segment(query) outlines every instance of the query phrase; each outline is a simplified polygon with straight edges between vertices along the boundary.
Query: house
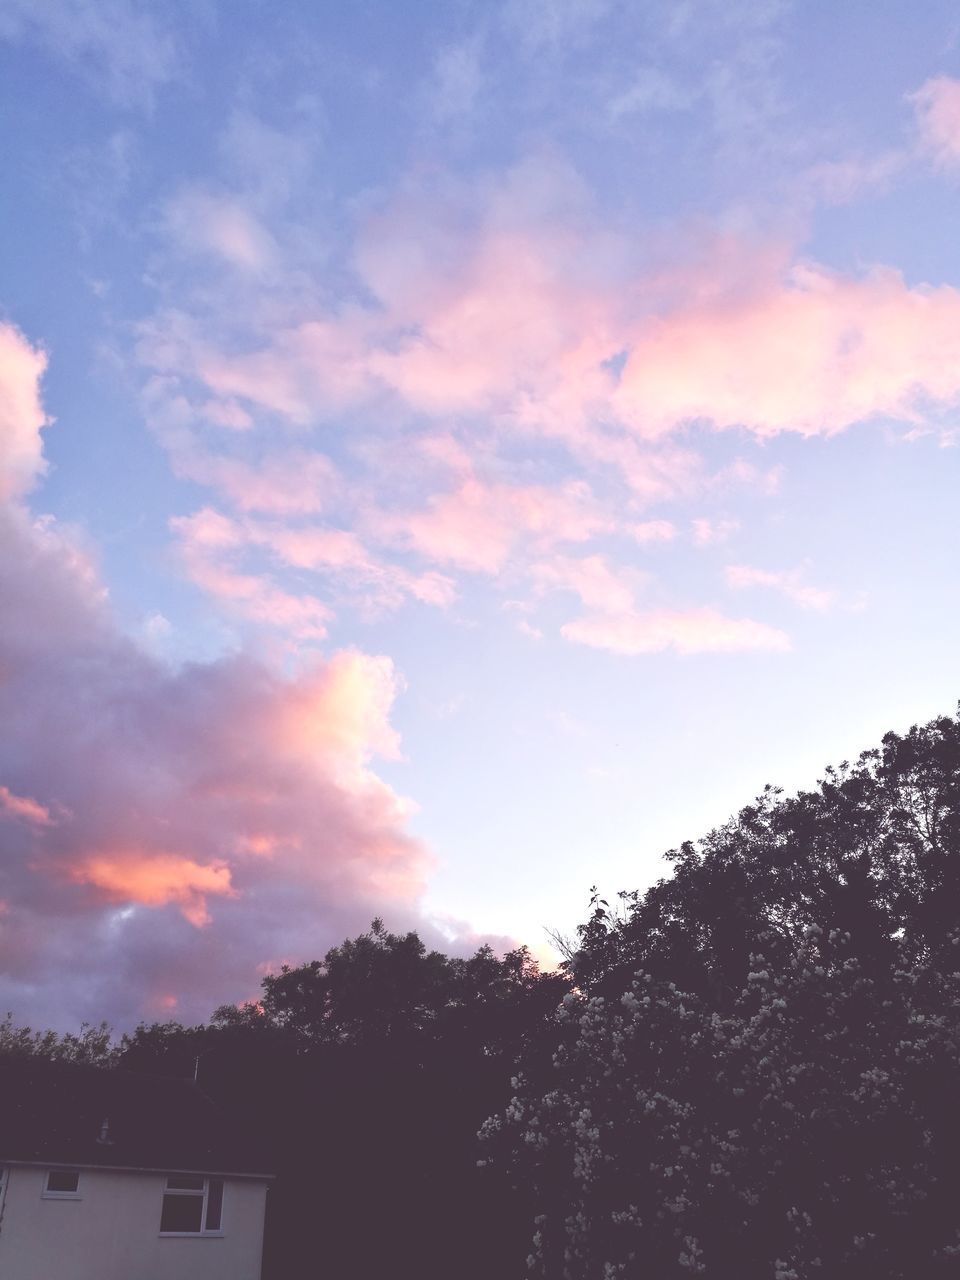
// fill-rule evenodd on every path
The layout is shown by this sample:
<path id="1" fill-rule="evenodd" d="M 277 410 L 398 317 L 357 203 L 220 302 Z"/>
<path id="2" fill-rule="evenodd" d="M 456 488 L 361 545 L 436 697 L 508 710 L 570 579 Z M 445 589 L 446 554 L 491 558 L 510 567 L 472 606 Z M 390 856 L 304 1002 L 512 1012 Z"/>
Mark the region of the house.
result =
<path id="1" fill-rule="evenodd" d="M 270 1176 L 238 1131 L 192 1081 L 23 1058 L 0 1059 L 0 1277 L 9 1280 L 248 1280 L 260 1279 L 266 1199 Z"/>

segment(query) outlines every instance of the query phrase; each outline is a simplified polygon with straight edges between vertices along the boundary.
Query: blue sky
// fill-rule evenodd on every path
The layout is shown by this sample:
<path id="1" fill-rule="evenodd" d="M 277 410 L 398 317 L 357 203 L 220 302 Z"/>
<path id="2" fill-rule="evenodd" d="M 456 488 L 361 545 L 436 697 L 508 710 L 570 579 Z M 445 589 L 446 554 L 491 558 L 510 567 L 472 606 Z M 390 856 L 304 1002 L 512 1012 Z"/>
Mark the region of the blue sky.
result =
<path id="1" fill-rule="evenodd" d="M 0 110 L 6 179 L 0 202 L 0 462 L 5 620 L 0 620 L 0 998 L 23 1021 L 206 1015 L 215 1003 L 252 996 L 269 966 L 312 958 L 377 915 L 457 949 L 522 939 L 549 959 L 544 927 L 572 932 L 594 882 L 609 894 L 651 882 L 666 848 L 721 821 L 769 781 L 798 788 L 882 734 L 956 707 L 960 285 L 956 222 L 960 153 L 960 28 L 952 5 L 514 0 L 480 4 L 153 4 L 122 0 L 5 0 L 0 6 Z"/>

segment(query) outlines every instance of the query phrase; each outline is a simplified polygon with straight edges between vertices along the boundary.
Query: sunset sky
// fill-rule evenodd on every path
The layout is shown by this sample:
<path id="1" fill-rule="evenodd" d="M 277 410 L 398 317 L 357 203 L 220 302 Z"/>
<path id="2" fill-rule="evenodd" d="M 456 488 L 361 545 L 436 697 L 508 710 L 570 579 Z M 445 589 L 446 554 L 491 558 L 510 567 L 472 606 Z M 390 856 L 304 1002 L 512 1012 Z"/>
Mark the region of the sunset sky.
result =
<path id="1" fill-rule="evenodd" d="M 218 0 L 0 0 L 0 952 L 0 1011 L 36 1025 L 206 1017 L 216 1004 L 255 996 L 264 971 L 315 957 L 377 916 L 452 951 L 522 940 L 548 960 L 547 927 L 569 934 L 584 917 L 591 884 L 611 895 L 662 875 L 661 853 L 721 821 L 771 781 L 795 789 L 882 735 L 957 707 L 960 522 L 960 30 L 955 2 L 748 0 Z"/>

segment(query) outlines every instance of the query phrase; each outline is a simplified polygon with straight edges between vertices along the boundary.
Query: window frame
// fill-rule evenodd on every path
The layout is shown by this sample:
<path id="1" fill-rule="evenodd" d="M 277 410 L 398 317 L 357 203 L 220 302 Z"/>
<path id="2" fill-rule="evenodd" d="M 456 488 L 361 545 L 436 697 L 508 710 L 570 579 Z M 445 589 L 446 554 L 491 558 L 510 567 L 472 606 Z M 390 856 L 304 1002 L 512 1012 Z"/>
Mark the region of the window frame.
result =
<path id="1" fill-rule="evenodd" d="M 167 1196 L 178 1196 L 186 1198 L 201 1199 L 201 1228 L 197 1231 L 158 1231 L 159 1238 L 182 1238 L 187 1239 L 210 1238 L 224 1237 L 223 1216 L 225 1193 L 225 1179 L 199 1174 L 169 1174 L 165 1176 L 161 1194 L 161 1225 L 163 1220 L 163 1209 Z M 211 1183 L 218 1182 L 221 1188 L 220 1201 L 220 1225 L 214 1229 L 208 1229 L 206 1225 L 209 1209 Z M 203 1182 L 202 1190 L 194 1188 L 169 1187 L 170 1179 L 181 1179 L 193 1177 Z"/>
<path id="2" fill-rule="evenodd" d="M 49 1168 L 45 1171 L 43 1185 L 40 1198 L 48 1200 L 79 1200 L 83 1198 L 80 1188 L 80 1181 L 81 1169 L 73 1167 L 63 1167 L 59 1168 Z M 72 1173 L 76 1174 L 77 1183 L 76 1189 L 72 1191 L 54 1190 L 49 1187 L 49 1182 L 51 1174 Z"/>

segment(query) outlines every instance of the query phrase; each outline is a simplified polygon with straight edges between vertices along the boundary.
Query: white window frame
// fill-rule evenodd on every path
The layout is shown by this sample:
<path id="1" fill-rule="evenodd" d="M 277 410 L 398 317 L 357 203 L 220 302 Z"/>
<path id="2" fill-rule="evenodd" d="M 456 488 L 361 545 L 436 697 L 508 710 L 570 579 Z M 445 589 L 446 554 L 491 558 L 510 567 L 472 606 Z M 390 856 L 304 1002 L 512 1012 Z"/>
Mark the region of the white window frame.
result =
<path id="1" fill-rule="evenodd" d="M 45 1170 L 43 1186 L 40 1198 L 51 1200 L 78 1200 L 82 1198 L 80 1187 L 80 1178 L 81 1170 L 76 1168 L 57 1168 Z M 77 1173 L 77 1189 L 73 1191 L 58 1191 L 49 1189 L 49 1180 L 51 1175 L 57 1173 Z"/>
<path id="2" fill-rule="evenodd" d="M 162 1238 L 184 1238 L 188 1239 L 224 1237 L 223 1221 L 226 1181 L 222 1178 L 213 1178 L 203 1175 L 175 1174 L 165 1177 L 161 1200 L 161 1221 L 162 1223 L 163 1204 L 167 1196 L 181 1196 L 202 1199 L 201 1216 L 201 1227 L 199 1231 L 166 1231 L 160 1230 L 158 1234 Z M 211 1182 L 221 1182 L 220 1226 L 216 1229 L 206 1229 L 206 1223 Z M 184 1178 L 195 1177 L 203 1180 L 202 1193 L 199 1189 L 169 1188 L 170 1178 Z"/>

